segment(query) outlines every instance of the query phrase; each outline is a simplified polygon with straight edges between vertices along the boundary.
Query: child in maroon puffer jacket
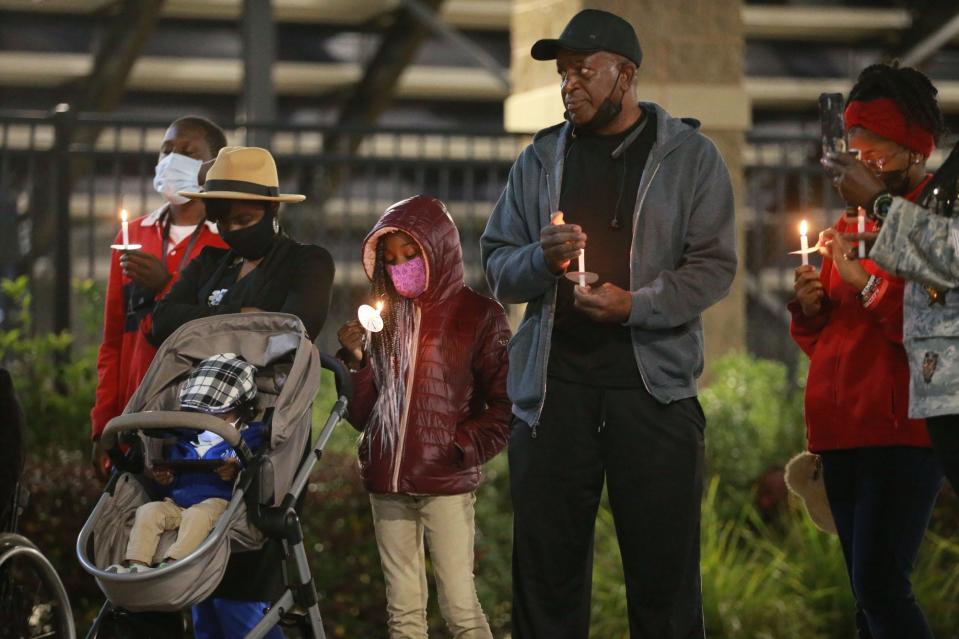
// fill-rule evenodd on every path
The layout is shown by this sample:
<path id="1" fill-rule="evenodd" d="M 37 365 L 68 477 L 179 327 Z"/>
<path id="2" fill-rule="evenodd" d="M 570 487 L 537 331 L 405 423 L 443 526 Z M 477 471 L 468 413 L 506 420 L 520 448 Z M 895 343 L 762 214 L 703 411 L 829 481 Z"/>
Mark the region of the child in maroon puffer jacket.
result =
<path id="1" fill-rule="evenodd" d="M 339 330 L 340 356 L 354 372 L 354 397 L 350 407 L 349 421 L 363 433 L 359 449 L 360 468 L 370 494 L 377 541 L 386 584 L 390 637 L 427 637 L 424 533 L 434 569 L 441 611 L 454 637 L 491 638 L 490 628 L 476 595 L 473 573 L 474 493 L 481 479 L 481 466 L 504 448 L 510 433 L 511 405 L 506 389 L 509 330 L 503 307 L 466 287 L 458 231 L 442 201 L 419 195 L 390 206 L 364 241 L 363 262 L 375 300 L 383 302 L 384 327 L 366 344 L 365 328 L 353 320 Z"/>

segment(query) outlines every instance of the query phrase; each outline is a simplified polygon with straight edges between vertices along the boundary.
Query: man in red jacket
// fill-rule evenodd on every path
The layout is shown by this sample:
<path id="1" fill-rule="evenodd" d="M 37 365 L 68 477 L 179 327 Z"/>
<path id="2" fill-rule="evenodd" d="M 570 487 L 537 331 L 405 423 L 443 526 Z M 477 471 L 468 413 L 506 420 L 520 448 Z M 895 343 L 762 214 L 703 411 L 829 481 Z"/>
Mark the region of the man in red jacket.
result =
<path id="1" fill-rule="evenodd" d="M 94 443 L 93 462 L 98 474 L 104 475 L 107 465 L 105 454 L 98 445 L 99 436 L 109 420 L 121 413 L 147 371 L 156 351 L 146 338 L 151 332 L 153 306 L 171 287 L 184 267 L 207 246 L 226 247 L 213 224 L 206 221 L 204 202 L 176 195 L 179 190 L 198 190 L 201 165 L 214 158 L 226 142 L 225 134 L 216 124 L 204 118 L 189 116 L 178 119 L 168 128 L 161 144 L 153 187 L 167 200 L 165 204 L 150 214 L 129 222 L 129 243 L 142 245 L 139 249 L 131 251 L 113 251 L 104 312 L 104 332 L 97 363 L 98 381 L 95 404 L 91 412 L 92 436 Z M 122 241 L 119 233 L 115 242 L 119 245 Z"/>

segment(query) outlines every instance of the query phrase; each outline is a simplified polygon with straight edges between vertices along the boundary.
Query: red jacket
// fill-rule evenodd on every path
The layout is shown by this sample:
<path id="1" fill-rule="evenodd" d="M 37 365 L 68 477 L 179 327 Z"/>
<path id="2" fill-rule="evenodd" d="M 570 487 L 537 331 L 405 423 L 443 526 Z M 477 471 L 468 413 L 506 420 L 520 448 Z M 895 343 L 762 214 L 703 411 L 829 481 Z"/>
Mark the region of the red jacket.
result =
<path id="1" fill-rule="evenodd" d="M 104 331 L 97 362 L 98 378 L 95 404 L 91 412 L 92 436 L 97 438 L 110 419 L 120 414 L 142 379 L 157 350 L 146 340 L 152 329 L 152 313 L 153 303 L 163 297 L 178 278 L 180 269 L 196 256 L 207 246 L 226 247 L 212 223 L 204 223 L 185 260 L 183 254 L 191 243 L 191 237 L 185 238 L 175 246 L 170 247 L 164 263 L 172 277 L 163 290 L 155 293 L 141 289 L 123 274 L 119 261 L 119 251 L 112 251 L 104 314 Z M 163 224 L 168 207 L 164 206 L 149 215 L 130 221 L 128 227 L 130 244 L 141 244 L 144 252 L 161 258 L 163 239 Z M 123 242 L 119 232 L 114 243 Z"/>
<path id="2" fill-rule="evenodd" d="M 868 273 L 884 280 L 879 296 L 865 308 L 856 289 L 841 280 L 830 259 L 824 257 L 820 277 L 826 296 L 823 312 L 814 318 L 805 318 L 797 299 L 787 305 L 792 314 L 790 332 L 797 344 L 811 359 L 805 395 L 805 416 L 809 450 L 814 452 L 861 447 L 888 446 L 930 447 L 925 421 L 908 419 L 909 381 L 908 360 L 902 344 L 904 282 L 880 269 L 871 259 L 862 260 L 862 265 Z M 856 232 L 856 226 L 842 218 L 835 227 L 839 232 Z M 876 230 L 875 224 L 867 220 L 867 232 Z M 921 191 L 921 185 L 910 199 Z"/>
<path id="3" fill-rule="evenodd" d="M 512 407 L 505 388 L 508 366 L 507 346 L 510 334 L 502 305 L 464 286 L 462 253 L 457 228 L 440 200 L 419 196 L 398 203 L 388 210 L 367 237 L 364 247 L 364 265 L 368 275 L 372 274 L 376 246 L 381 236 L 396 229 L 406 232 L 418 242 L 428 269 L 428 289 L 416 299 L 418 337 L 409 376 L 411 393 L 395 450 L 384 450 L 368 423 L 377 393 L 370 365 L 353 374 L 354 397 L 350 407 L 350 422 L 365 433 L 359 449 L 360 466 L 366 488 L 372 493 L 457 494 L 474 491 L 481 479 L 481 465 L 503 450 L 509 438 Z"/>

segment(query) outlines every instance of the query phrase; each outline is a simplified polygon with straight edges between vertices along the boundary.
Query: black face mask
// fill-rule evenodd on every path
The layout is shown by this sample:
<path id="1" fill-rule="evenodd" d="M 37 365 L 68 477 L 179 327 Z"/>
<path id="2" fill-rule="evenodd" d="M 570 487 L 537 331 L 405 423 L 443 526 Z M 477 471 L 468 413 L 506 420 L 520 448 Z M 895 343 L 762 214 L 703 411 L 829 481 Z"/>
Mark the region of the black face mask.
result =
<path id="1" fill-rule="evenodd" d="M 272 211 L 267 211 L 259 221 L 252 225 L 241 229 L 221 232 L 221 236 L 226 244 L 235 252 L 245 259 L 252 260 L 260 259 L 266 255 L 271 247 L 276 233 L 274 225 L 274 216 Z"/>
<path id="2" fill-rule="evenodd" d="M 902 169 L 885 172 L 880 172 L 876 175 L 884 184 L 890 193 L 894 195 L 902 196 L 907 194 L 909 190 L 909 168 Z"/>
<path id="3" fill-rule="evenodd" d="M 575 126 L 578 128 L 587 131 L 594 131 L 602 128 L 614 120 L 619 115 L 622 110 L 622 101 L 625 96 L 625 92 L 618 103 L 614 103 L 611 98 L 617 87 L 621 72 L 618 72 L 616 78 L 614 85 L 609 94 L 603 101 L 592 118 L 588 122 Z M 567 120 L 571 121 L 568 110 L 565 115 Z"/>

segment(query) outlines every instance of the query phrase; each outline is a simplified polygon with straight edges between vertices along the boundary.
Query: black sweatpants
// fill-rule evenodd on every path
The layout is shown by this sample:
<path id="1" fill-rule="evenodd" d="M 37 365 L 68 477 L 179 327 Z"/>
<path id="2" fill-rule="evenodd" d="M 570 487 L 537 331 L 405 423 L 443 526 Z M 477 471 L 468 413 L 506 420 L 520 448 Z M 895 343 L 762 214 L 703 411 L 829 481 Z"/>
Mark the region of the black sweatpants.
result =
<path id="1" fill-rule="evenodd" d="M 959 494 L 959 414 L 927 418 L 927 427 L 935 454 L 939 461 L 943 471 L 955 491 Z"/>
<path id="2" fill-rule="evenodd" d="M 633 639 L 691 639 L 704 637 L 699 566 L 700 550 L 700 511 L 703 483 L 705 417 L 696 397 L 663 405 L 642 389 L 608 389 L 578 385 L 549 378 L 542 416 L 535 432 L 524 422 L 515 420 L 509 447 L 510 478 L 514 515 L 512 636 L 516 639 L 585 639 L 589 635 L 592 557 L 595 520 L 605 480 L 625 573 L 630 635 Z"/>

